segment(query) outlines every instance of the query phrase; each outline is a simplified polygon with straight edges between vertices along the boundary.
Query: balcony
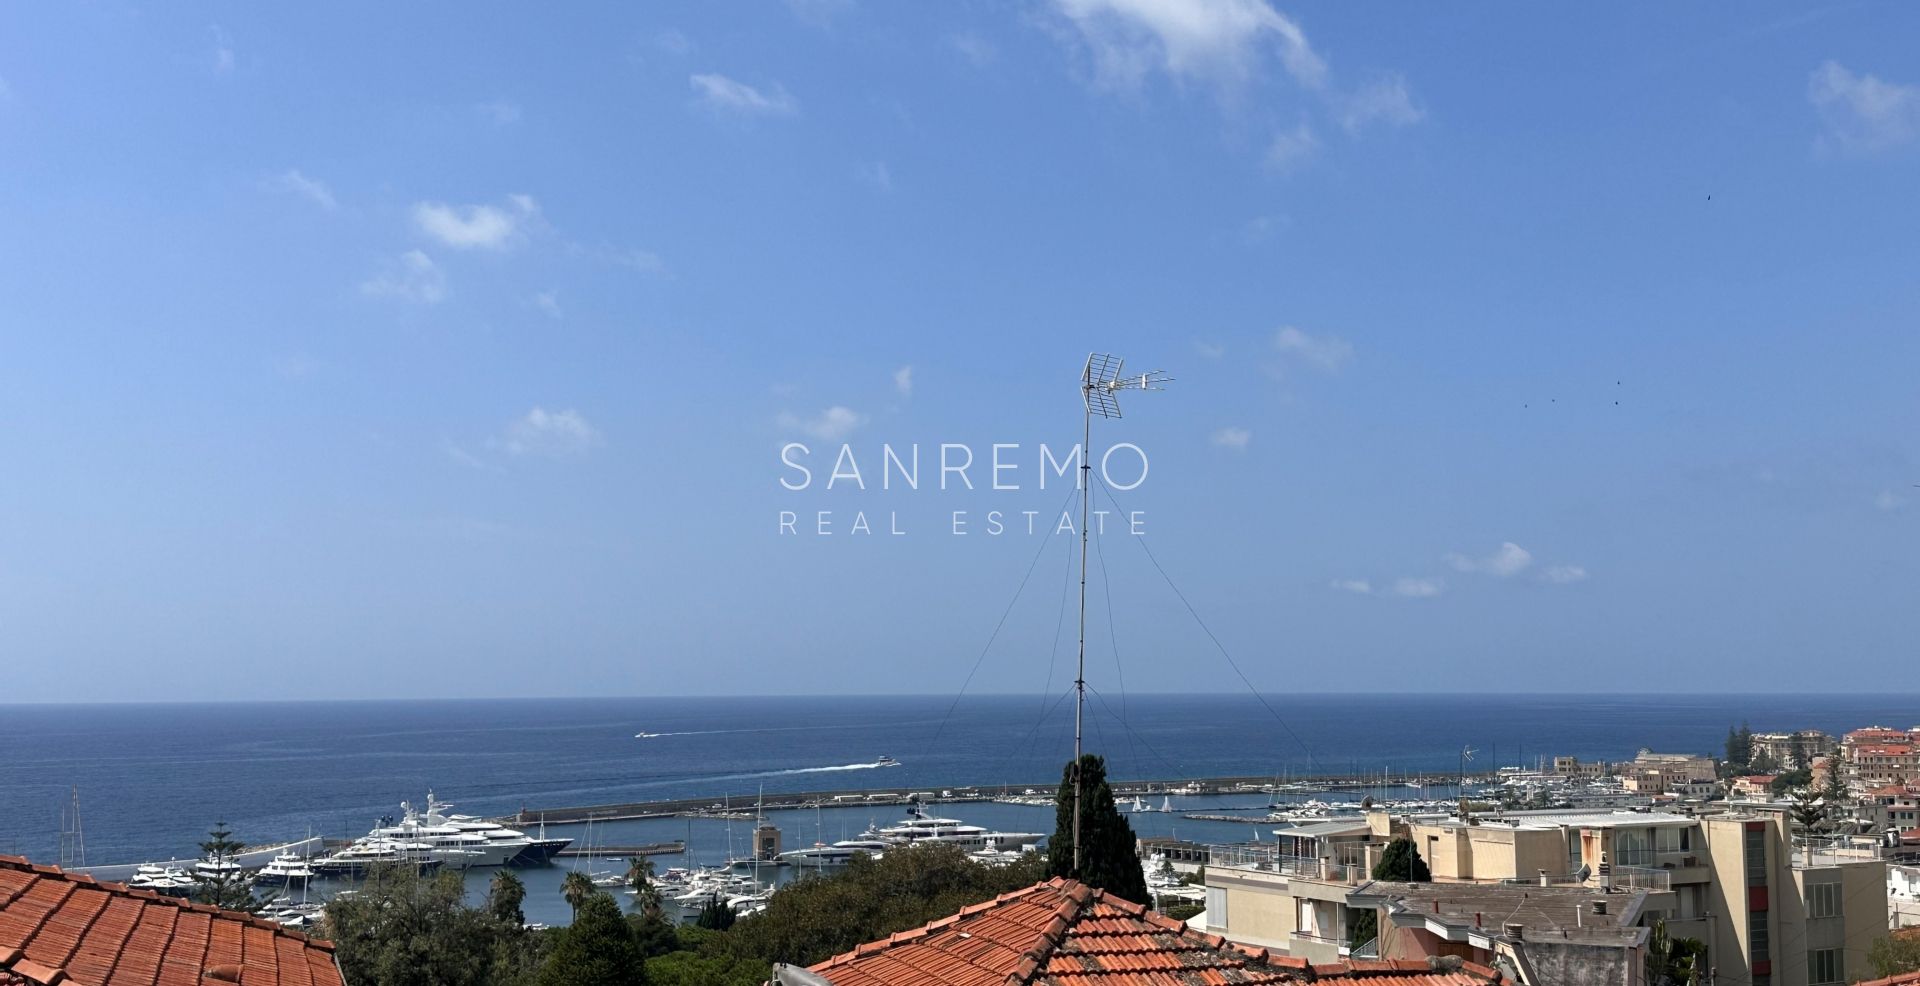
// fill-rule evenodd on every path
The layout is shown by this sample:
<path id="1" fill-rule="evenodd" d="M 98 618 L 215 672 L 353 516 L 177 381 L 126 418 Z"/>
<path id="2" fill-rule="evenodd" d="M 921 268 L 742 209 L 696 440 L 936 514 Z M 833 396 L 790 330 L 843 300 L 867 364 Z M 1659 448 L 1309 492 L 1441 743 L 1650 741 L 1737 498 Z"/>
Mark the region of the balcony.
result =
<path id="1" fill-rule="evenodd" d="M 1352 887 L 1370 878 L 1366 867 L 1356 863 L 1342 863 L 1318 857 L 1285 855 L 1268 848 L 1240 845 L 1214 845 L 1208 847 L 1207 867 L 1269 873 L 1297 879 L 1344 884 Z"/>
<path id="2" fill-rule="evenodd" d="M 1623 890 L 1670 891 L 1672 886 L 1672 872 L 1667 869 L 1644 866 L 1614 865 L 1608 877 L 1610 884 L 1613 888 Z"/>

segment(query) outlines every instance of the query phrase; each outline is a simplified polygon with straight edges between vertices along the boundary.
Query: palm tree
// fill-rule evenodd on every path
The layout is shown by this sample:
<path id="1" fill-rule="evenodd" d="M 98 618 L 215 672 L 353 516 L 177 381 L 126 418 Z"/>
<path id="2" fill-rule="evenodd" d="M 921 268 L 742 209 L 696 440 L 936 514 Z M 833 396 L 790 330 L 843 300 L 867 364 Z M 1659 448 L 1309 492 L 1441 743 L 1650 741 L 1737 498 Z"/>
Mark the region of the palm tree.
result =
<path id="1" fill-rule="evenodd" d="M 626 881 L 633 890 L 635 895 L 634 907 L 647 917 L 654 917 L 660 913 L 662 905 L 662 895 L 652 881 L 654 867 L 651 860 L 641 856 L 635 856 L 626 875 Z"/>
<path id="2" fill-rule="evenodd" d="M 590 878 L 578 871 L 572 871 L 564 878 L 560 892 L 570 905 L 577 917 L 579 909 L 584 903 L 598 892 Z"/>

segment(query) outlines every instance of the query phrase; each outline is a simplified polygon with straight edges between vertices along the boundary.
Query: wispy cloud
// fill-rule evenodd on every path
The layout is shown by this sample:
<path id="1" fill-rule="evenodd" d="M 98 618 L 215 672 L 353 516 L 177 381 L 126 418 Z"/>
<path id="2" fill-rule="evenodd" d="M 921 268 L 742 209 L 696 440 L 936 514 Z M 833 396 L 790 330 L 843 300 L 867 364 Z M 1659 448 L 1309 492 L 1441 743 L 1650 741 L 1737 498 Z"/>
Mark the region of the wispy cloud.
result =
<path id="1" fill-rule="evenodd" d="M 269 180 L 268 185 L 273 189 L 298 195 L 307 199 L 325 210 L 332 211 L 337 208 L 337 202 L 326 184 L 316 179 L 310 178 L 297 169 L 291 169 Z"/>
<path id="2" fill-rule="evenodd" d="M 559 319 L 563 317 L 563 310 L 557 299 L 556 291 L 549 290 L 535 293 L 530 300 L 533 306 L 553 319 Z"/>
<path id="3" fill-rule="evenodd" d="M 1313 336 L 1291 325 L 1277 330 L 1274 340 L 1274 348 L 1285 356 L 1297 358 L 1325 372 L 1335 372 L 1353 357 L 1353 347 L 1343 339 L 1329 335 Z"/>
<path id="4" fill-rule="evenodd" d="M 1365 579 L 1335 579 L 1330 583 L 1330 587 L 1336 590 L 1357 594 L 1365 595 L 1372 594 L 1373 587 L 1370 581 Z"/>
<path id="5" fill-rule="evenodd" d="M 696 95 L 697 101 L 717 111 L 748 115 L 781 116 L 794 114 L 798 107 L 792 96 L 776 83 L 765 91 L 722 75 L 709 73 L 690 75 L 689 82 Z"/>
<path id="6" fill-rule="evenodd" d="M 521 235 L 527 223 L 538 216 L 538 206 L 532 197 L 524 195 L 512 195 L 505 207 L 484 204 L 459 206 L 430 201 L 417 202 L 412 208 L 413 222 L 419 231 L 451 248 L 500 250 L 508 247 Z"/>
<path id="7" fill-rule="evenodd" d="M 993 63 L 998 57 L 997 47 L 984 38 L 969 32 L 954 35 L 950 40 L 952 46 L 976 68 L 984 68 Z"/>
<path id="8" fill-rule="evenodd" d="M 527 413 L 509 424 L 499 444 L 509 454 L 517 456 L 539 456 L 553 458 L 575 457 L 583 454 L 602 442 L 599 433 L 578 411 L 571 409 L 552 411 L 536 406 Z"/>
<path id="9" fill-rule="evenodd" d="M 892 373 L 893 382 L 896 392 L 902 396 L 911 396 L 914 387 L 913 378 L 913 368 L 910 364 L 899 368 Z"/>
<path id="10" fill-rule="evenodd" d="M 856 169 L 856 175 L 861 181 L 882 192 L 891 192 L 895 186 L 889 166 L 883 160 L 859 165 Z"/>
<path id="11" fill-rule="evenodd" d="M 1196 340 L 1194 345 L 1198 355 L 1208 359 L 1218 359 L 1224 356 L 1227 351 L 1226 345 L 1206 340 Z"/>
<path id="12" fill-rule="evenodd" d="M 1575 565 L 1556 565 L 1546 568 L 1541 574 L 1541 580 L 1555 584 L 1569 584 L 1584 581 L 1588 576 L 1588 572 L 1583 566 Z"/>
<path id="13" fill-rule="evenodd" d="M 208 27 L 213 40 L 212 67 L 217 74 L 229 74 L 235 67 L 236 56 L 231 38 L 227 31 L 218 24 L 214 24 Z"/>
<path id="14" fill-rule="evenodd" d="M 1269 144 L 1265 160 L 1268 167 L 1274 171 L 1284 173 L 1294 170 L 1312 158 L 1320 148 L 1320 141 L 1307 123 L 1302 122 L 1291 130 L 1278 133 Z"/>
<path id="15" fill-rule="evenodd" d="M 866 423 L 867 417 L 849 408 L 837 405 L 825 409 L 816 415 L 803 417 L 784 411 L 778 415 L 776 421 L 783 429 L 800 432 L 823 441 L 839 441 Z"/>
<path id="16" fill-rule="evenodd" d="M 1247 448 L 1251 439 L 1251 431 L 1243 427 L 1228 426 L 1215 431 L 1210 438 L 1211 445 L 1238 450 L 1243 450 Z"/>
<path id="17" fill-rule="evenodd" d="M 1356 133 L 1375 123 L 1393 126 L 1406 126 L 1424 119 L 1424 111 L 1416 105 L 1404 78 L 1398 75 L 1389 75 L 1364 86 L 1343 100 L 1340 109 L 1340 123 L 1348 133 Z"/>
<path id="18" fill-rule="evenodd" d="M 519 123 L 522 118 L 522 109 L 517 103 L 501 100 L 474 104 L 474 111 L 483 119 L 497 126 L 508 126 Z"/>
<path id="19" fill-rule="evenodd" d="M 1312 48 L 1300 26 L 1263 0 L 1055 0 L 1055 4 L 1091 55 L 1103 83 L 1133 86 L 1151 71 L 1218 82 L 1239 83 L 1255 74 L 1262 59 L 1273 52 L 1288 75 L 1307 88 L 1319 89 L 1326 83 L 1326 63 Z"/>
<path id="20" fill-rule="evenodd" d="M 426 254 L 418 250 L 410 250 L 389 264 L 379 273 L 361 284 L 361 291 L 369 296 L 392 297 L 427 304 L 437 303 L 445 297 L 446 283 L 444 273 Z"/>
<path id="21" fill-rule="evenodd" d="M 1457 553 L 1446 555 L 1446 561 L 1459 572 L 1486 574 L 1504 578 L 1518 574 L 1533 564 L 1533 556 L 1529 551 L 1512 542 L 1503 542 L 1493 553 L 1482 557 L 1471 557 Z"/>
<path id="22" fill-rule="evenodd" d="M 1920 137 L 1920 86 L 1895 84 L 1870 75 L 1854 73 L 1834 61 L 1827 61 L 1810 75 L 1808 97 L 1821 116 L 1826 130 L 1816 138 L 1816 149 L 1854 154 L 1867 154 L 1909 143 Z"/>
<path id="23" fill-rule="evenodd" d="M 1873 499 L 1873 503 L 1876 508 L 1883 511 L 1892 511 L 1900 509 L 1908 504 L 1909 500 L 1889 489 L 1881 491 Z"/>
<path id="24" fill-rule="evenodd" d="M 1434 578 L 1401 578 L 1395 581 L 1392 592 L 1396 595 L 1409 598 L 1431 598 L 1442 594 L 1445 588 L 1444 582 Z"/>

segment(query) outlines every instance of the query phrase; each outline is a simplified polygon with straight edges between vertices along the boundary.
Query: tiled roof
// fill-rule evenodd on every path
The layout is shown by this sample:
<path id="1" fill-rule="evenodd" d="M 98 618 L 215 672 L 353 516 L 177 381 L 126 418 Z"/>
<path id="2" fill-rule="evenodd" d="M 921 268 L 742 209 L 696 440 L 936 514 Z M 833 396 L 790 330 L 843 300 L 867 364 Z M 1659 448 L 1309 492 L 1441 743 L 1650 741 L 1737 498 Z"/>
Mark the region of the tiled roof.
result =
<path id="1" fill-rule="evenodd" d="M 1920 983 L 1920 972 L 1912 972 L 1876 980 L 1858 983 L 1857 986 L 1913 986 Z"/>
<path id="2" fill-rule="evenodd" d="M 808 972 L 837 986 L 1183 986 L 1366 980 L 1368 986 L 1483 986 L 1500 978 L 1494 970 L 1476 966 L 1436 970 L 1424 962 L 1380 961 L 1315 965 L 1193 930 L 1184 924 L 1071 880 L 1057 878 L 962 910 L 954 915 L 858 948 L 813 966 Z"/>
<path id="3" fill-rule="evenodd" d="M 250 915 L 183 901 L 29 862 L 23 858 L 0 855 L 0 986 L 221 986 L 344 986 L 330 945 Z"/>

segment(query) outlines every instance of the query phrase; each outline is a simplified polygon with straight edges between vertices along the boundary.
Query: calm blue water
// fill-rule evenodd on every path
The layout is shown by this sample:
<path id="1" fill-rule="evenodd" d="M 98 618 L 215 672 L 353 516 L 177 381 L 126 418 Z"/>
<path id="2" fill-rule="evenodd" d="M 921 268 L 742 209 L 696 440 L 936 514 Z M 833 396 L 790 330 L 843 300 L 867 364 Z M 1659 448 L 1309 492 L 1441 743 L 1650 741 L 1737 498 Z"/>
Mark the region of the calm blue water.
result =
<path id="1" fill-rule="evenodd" d="M 947 719 L 951 697 L 633 698 L 481 701 L 0 706 L 0 850 L 48 860 L 57 858 L 60 811 L 72 786 L 80 793 L 89 863 L 126 862 L 190 854 L 210 823 L 224 819 L 247 841 L 259 843 L 316 834 L 357 837 L 406 798 L 419 803 L 428 787 L 473 814 L 505 813 L 520 808 L 697 796 L 751 801 L 754 793 L 884 786 L 1050 785 L 1071 751 L 1072 706 L 1018 696 L 967 697 Z M 1875 723 L 1906 727 L 1920 721 L 1920 696 L 1270 696 L 1285 728 L 1251 695 L 1130 697 L 1123 714 L 1119 698 L 1089 699 L 1088 747 L 1106 754 L 1116 779 L 1303 773 L 1309 771 L 1451 771 L 1463 744 L 1476 747 L 1478 768 L 1558 753 L 1619 760 L 1641 747 L 1717 753 L 1728 725 L 1747 719 L 1756 730 L 1814 727 L 1836 732 Z M 790 845 L 857 832 L 872 812 L 862 808 L 793 819 Z M 605 834 L 604 841 L 686 837 L 722 855 L 725 835 L 674 819 Z M 1048 827 L 1044 810 L 980 805 L 958 814 L 985 824 Z M 1178 819 L 1143 818 L 1141 830 L 1169 831 Z M 884 753 L 905 762 L 898 768 L 861 767 Z M 638 731 L 675 734 L 640 741 Z"/>

